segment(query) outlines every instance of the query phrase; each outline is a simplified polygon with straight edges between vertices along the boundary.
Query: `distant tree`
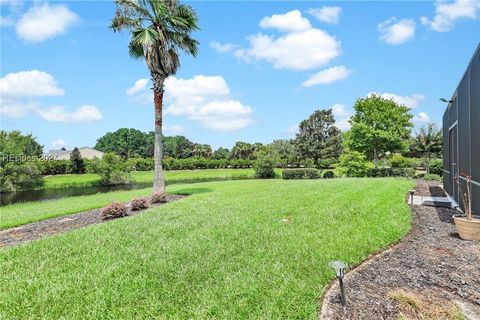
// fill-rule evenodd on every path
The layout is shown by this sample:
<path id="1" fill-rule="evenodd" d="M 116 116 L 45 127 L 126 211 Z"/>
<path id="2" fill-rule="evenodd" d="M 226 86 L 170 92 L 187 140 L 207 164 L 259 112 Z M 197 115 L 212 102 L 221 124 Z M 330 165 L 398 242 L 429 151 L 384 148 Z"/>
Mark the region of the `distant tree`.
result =
<path id="1" fill-rule="evenodd" d="M 43 152 L 43 146 L 39 144 L 36 140 L 37 139 L 31 135 L 33 134 L 24 135 L 19 131 L 16 130 L 8 132 L 0 129 L 0 164 L 1 164 L 5 155 L 14 155 L 37 156 L 41 156 Z"/>
<path id="2" fill-rule="evenodd" d="M 164 86 L 165 80 L 176 73 L 180 65 L 179 50 L 193 56 L 197 55 L 199 42 L 191 37 L 192 33 L 198 29 L 196 12 L 188 5 L 182 4 L 178 1 L 169 1 L 147 0 L 138 1 L 130 0 L 114 0 L 117 6 L 115 16 L 112 20 L 111 27 L 116 33 L 127 29 L 131 34 L 131 39 L 129 45 L 129 53 L 131 57 L 138 59 L 144 59 L 150 72 L 153 85 L 153 91 L 155 111 L 155 126 L 154 159 L 155 163 L 154 192 L 164 192 L 165 186 L 162 164 L 162 135 Z"/>
<path id="3" fill-rule="evenodd" d="M 231 158 L 236 159 L 248 160 L 252 160 L 256 157 L 254 156 L 256 149 L 255 145 L 246 142 L 238 141 L 232 149 L 231 156 Z"/>
<path id="4" fill-rule="evenodd" d="M 36 161 L 37 157 L 41 156 L 43 152 L 43 146 L 38 143 L 32 134 L 24 135 L 19 131 L 12 131 L 8 132 L 0 129 L 0 192 L 14 191 L 31 189 L 42 186 L 44 182 L 40 170 L 40 163 Z"/>
<path id="5" fill-rule="evenodd" d="M 63 147 L 59 150 L 65 151 L 66 149 L 67 148 Z"/>
<path id="6" fill-rule="evenodd" d="M 176 154 L 176 158 L 183 159 L 193 156 L 194 143 L 190 141 L 190 140 L 183 136 L 176 136 L 176 146 L 175 150 Z"/>
<path id="7" fill-rule="evenodd" d="M 282 165 L 293 164 L 296 160 L 296 151 L 295 146 L 292 140 L 282 139 L 278 139 L 269 144 L 268 147 L 273 153 L 277 155 L 278 158 Z"/>
<path id="8" fill-rule="evenodd" d="M 214 151 L 213 156 L 214 159 L 227 159 L 230 157 L 230 153 L 229 149 L 221 147 Z"/>
<path id="9" fill-rule="evenodd" d="M 347 147 L 353 151 L 357 151 L 362 153 L 370 160 L 383 158 L 387 152 L 391 153 L 404 151 L 408 145 L 408 140 L 413 124 L 409 121 L 412 117 L 407 106 L 401 105 L 390 99 L 386 99 L 378 95 L 372 95 L 365 98 L 361 98 L 356 101 L 354 106 L 355 112 L 351 119 L 351 129 L 344 135 L 346 136 L 345 143 Z"/>
<path id="10" fill-rule="evenodd" d="M 112 152 L 125 159 L 133 157 L 148 157 L 152 156 L 153 141 L 150 133 L 145 133 L 139 130 L 130 128 L 121 128 L 114 132 L 109 132 L 98 139 L 94 148 L 103 152 Z"/>
<path id="11" fill-rule="evenodd" d="M 70 160 L 71 172 L 75 174 L 81 174 L 85 172 L 85 163 L 78 148 L 76 146 L 70 154 Z"/>
<path id="12" fill-rule="evenodd" d="M 431 160 L 435 158 L 441 157 L 443 141 L 442 136 L 442 131 L 438 129 L 437 125 L 434 123 L 430 123 L 425 125 L 420 128 L 413 141 L 412 149 L 416 152 L 420 154 L 424 160 L 425 165 L 427 169 L 427 173 L 429 173 L 429 168 Z"/>
<path id="13" fill-rule="evenodd" d="M 295 140 L 295 144 L 298 154 L 304 159 L 312 159 L 317 167 L 329 166 L 337 161 L 342 151 L 342 140 L 341 131 L 334 125 L 335 121 L 332 111 L 332 109 L 327 109 L 323 110 L 317 110 L 307 119 L 302 121 L 299 126 L 299 131 L 296 136 Z"/>
<path id="14" fill-rule="evenodd" d="M 212 156 L 212 149 L 210 145 L 206 144 L 200 144 L 196 143 L 195 145 L 194 143 L 193 154 L 196 157 L 211 158 Z"/>

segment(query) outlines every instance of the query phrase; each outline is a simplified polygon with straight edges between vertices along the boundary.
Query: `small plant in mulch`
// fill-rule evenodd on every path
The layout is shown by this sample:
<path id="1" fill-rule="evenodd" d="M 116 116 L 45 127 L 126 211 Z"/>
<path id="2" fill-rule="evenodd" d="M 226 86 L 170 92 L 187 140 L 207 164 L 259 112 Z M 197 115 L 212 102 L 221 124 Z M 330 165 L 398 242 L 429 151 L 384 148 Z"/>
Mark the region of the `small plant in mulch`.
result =
<path id="1" fill-rule="evenodd" d="M 167 196 L 165 192 L 157 192 L 153 193 L 150 199 L 151 203 L 166 203 L 167 201 Z"/>
<path id="2" fill-rule="evenodd" d="M 103 220 L 107 220 L 119 218 L 124 217 L 128 215 L 128 213 L 127 209 L 124 204 L 117 202 L 112 202 L 111 204 L 105 207 L 100 210 L 100 215 L 102 219 Z"/>
<path id="3" fill-rule="evenodd" d="M 133 199 L 130 204 L 130 207 L 132 211 L 137 211 L 145 209 L 147 209 L 149 206 L 148 200 L 144 198 L 136 198 L 138 199 Z"/>

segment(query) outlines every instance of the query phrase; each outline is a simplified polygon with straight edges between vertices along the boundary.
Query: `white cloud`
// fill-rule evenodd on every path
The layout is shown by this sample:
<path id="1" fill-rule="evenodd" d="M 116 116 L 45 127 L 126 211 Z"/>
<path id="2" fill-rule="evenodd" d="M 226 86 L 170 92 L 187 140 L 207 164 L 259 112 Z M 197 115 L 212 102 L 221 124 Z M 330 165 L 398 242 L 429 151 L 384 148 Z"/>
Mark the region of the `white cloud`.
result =
<path id="1" fill-rule="evenodd" d="M 390 93 L 377 93 L 371 92 L 366 96 L 370 96 L 374 94 L 378 95 L 386 99 L 390 99 L 394 101 L 399 104 L 404 105 L 411 108 L 415 108 L 419 106 L 419 104 L 425 100 L 427 99 L 424 95 L 416 93 L 411 95 L 412 96 L 401 96 L 396 94 Z"/>
<path id="2" fill-rule="evenodd" d="M 402 19 L 397 22 L 397 18 L 392 18 L 378 25 L 378 29 L 380 33 L 380 39 L 386 43 L 394 45 L 402 44 L 408 41 L 414 37 L 415 33 L 415 22 L 410 19 Z"/>
<path id="3" fill-rule="evenodd" d="M 16 26 L 16 31 L 19 37 L 28 42 L 35 43 L 39 43 L 65 33 L 70 26 L 79 20 L 79 17 L 73 12 L 69 10 L 67 6 L 62 4 L 56 5 L 49 5 L 47 2 L 42 4 L 35 4 L 25 13 L 23 15 Z"/>
<path id="4" fill-rule="evenodd" d="M 58 87 L 56 81 L 53 76 L 45 72 L 37 70 L 32 70 L 30 71 L 22 71 L 15 73 L 10 73 L 0 79 L 0 94 L 3 97 L 31 97 L 54 96 L 60 96 L 64 94 L 64 90 Z"/>
<path id="5" fill-rule="evenodd" d="M 352 115 L 351 111 L 346 110 L 344 105 L 338 104 L 336 104 L 331 107 L 332 108 L 332 112 L 335 118 L 335 126 L 341 130 L 344 131 L 349 129 L 350 125 L 349 120 Z"/>
<path id="6" fill-rule="evenodd" d="M 2 115 L 11 118 L 20 118 L 25 116 L 37 108 L 38 104 L 34 101 L 18 101 L 9 99 L 5 99 L 1 98 L 0 101 L 0 115 Z"/>
<path id="7" fill-rule="evenodd" d="M 66 144 L 64 140 L 60 138 L 59 139 L 52 141 L 51 144 L 54 149 L 61 149 L 66 147 Z"/>
<path id="8" fill-rule="evenodd" d="M 230 90 L 225 80 L 220 76 L 211 76 L 197 75 L 190 79 L 178 79 L 174 77 L 168 78 L 165 82 L 165 87 L 166 99 L 168 105 L 165 111 L 165 115 L 180 116 L 184 116 L 191 120 L 199 122 L 203 126 L 212 129 L 224 131 L 234 131 L 245 127 L 253 123 L 252 114 L 252 107 L 244 105 L 239 101 L 235 100 L 230 97 Z"/>
<path id="9" fill-rule="evenodd" d="M 435 6 L 435 15 L 432 20 L 426 17 L 421 17 L 420 20 L 423 24 L 438 32 L 445 32 L 453 29 L 456 20 L 465 19 L 476 19 L 478 11 L 480 11 L 480 0 L 456 0 L 452 2 L 440 1 L 436 1 Z"/>
<path id="10" fill-rule="evenodd" d="M 329 84 L 337 81 L 346 79 L 349 75 L 352 72 L 344 66 L 335 66 L 321 71 L 311 76 L 305 81 L 301 84 L 305 87 L 308 87 L 320 84 Z"/>
<path id="11" fill-rule="evenodd" d="M 165 125 L 163 128 L 164 132 L 168 135 L 169 135 L 173 136 L 182 134 L 185 130 L 185 129 L 183 126 L 179 125 Z"/>
<path id="12" fill-rule="evenodd" d="M 230 43 L 228 43 L 222 44 L 216 41 L 213 41 L 208 45 L 216 51 L 220 53 L 225 53 L 230 52 L 237 47 L 237 45 Z"/>
<path id="13" fill-rule="evenodd" d="M 413 117 L 413 122 L 417 123 L 418 124 L 429 123 L 430 121 L 430 119 L 427 113 L 423 112 L 421 112 L 419 113 Z"/>
<path id="14" fill-rule="evenodd" d="M 126 94 L 129 95 L 133 95 L 137 93 L 146 89 L 148 82 L 149 84 L 149 79 L 147 78 L 143 78 L 145 79 L 138 79 L 134 84 L 134 85 L 126 90 Z"/>
<path id="15" fill-rule="evenodd" d="M 294 10 L 282 15 L 275 15 L 262 19 L 261 27 L 273 27 L 286 32 L 282 35 L 276 36 L 259 33 L 248 37 L 249 44 L 249 48 L 241 48 L 234 51 L 235 56 L 248 63 L 255 61 L 265 61 L 273 65 L 273 67 L 278 69 L 301 70 L 306 70 L 324 66 L 332 60 L 341 54 L 341 43 L 326 32 L 312 27 L 306 18 L 303 18 L 298 10 Z"/>
<path id="16" fill-rule="evenodd" d="M 7 27 L 13 26 L 15 22 L 13 18 L 12 17 L 4 16 L 0 16 L 0 26 Z"/>
<path id="17" fill-rule="evenodd" d="M 38 109 L 37 112 L 42 118 L 48 121 L 55 122 L 63 122 L 67 123 L 76 122 L 88 122 L 97 121 L 102 119 L 102 114 L 96 106 L 88 105 L 83 105 L 76 109 L 75 111 L 71 112 L 66 111 L 63 106 L 56 106 L 44 109 Z"/>
<path id="18" fill-rule="evenodd" d="M 275 14 L 269 17 L 264 17 L 260 22 L 260 27 L 265 28 L 273 28 L 283 32 L 296 32 L 305 31 L 311 28 L 311 25 L 308 19 L 304 18 L 299 10 L 295 10 L 282 14 Z"/>
<path id="19" fill-rule="evenodd" d="M 335 6 L 336 7 L 331 7 L 325 6 L 321 8 L 313 8 L 306 11 L 313 16 L 319 21 L 328 23 L 333 24 L 337 24 L 339 20 L 339 17 L 342 11 L 343 10 L 339 7 Z"/>

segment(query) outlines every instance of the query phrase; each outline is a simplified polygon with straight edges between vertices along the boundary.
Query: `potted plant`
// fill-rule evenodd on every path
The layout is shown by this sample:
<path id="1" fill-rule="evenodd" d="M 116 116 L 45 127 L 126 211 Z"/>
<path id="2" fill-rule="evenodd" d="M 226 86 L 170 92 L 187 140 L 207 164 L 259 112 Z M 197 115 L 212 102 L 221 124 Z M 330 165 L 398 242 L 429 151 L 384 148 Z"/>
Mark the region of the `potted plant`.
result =
<path id="1" fill-rule="evenodd" d="M 455 176 L 455 180 L 458 186 L 460 195 L 464 206 L 464 214 L 460 215 L 454 215 L 453 217 L 457 232 L 458 232 L 461 239 L 468 240 L 480 240 L 480 216 L 473 215 L 471 208 L 472 200 L 471 198 L 472 180 L 471 176 L 470 176 L 461 172 L 460 176 L 462 176 L 466 182 L 466 191 L 464 192 L 461 185 L 460 181 L 459 176 Z"/>

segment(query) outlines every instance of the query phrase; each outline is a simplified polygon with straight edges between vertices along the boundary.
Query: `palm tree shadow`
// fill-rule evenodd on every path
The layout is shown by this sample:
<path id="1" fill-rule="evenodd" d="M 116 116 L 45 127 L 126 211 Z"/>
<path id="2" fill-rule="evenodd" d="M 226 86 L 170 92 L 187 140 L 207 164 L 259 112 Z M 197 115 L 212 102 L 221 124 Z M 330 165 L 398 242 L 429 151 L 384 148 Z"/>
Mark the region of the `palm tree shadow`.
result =
<path id="1" fill-rule="evenodd" d="M 194 187 L 190 188 L 185 188 L 174 191 L 173 194 L 184 195 L 191 195 L 196 194 L 207 193 L 212 192 L 212 189 L 208 188 L 197 187 Z"/>

